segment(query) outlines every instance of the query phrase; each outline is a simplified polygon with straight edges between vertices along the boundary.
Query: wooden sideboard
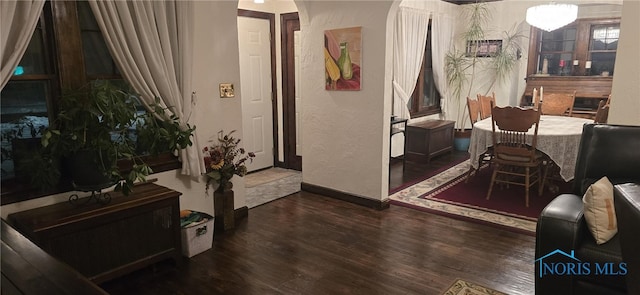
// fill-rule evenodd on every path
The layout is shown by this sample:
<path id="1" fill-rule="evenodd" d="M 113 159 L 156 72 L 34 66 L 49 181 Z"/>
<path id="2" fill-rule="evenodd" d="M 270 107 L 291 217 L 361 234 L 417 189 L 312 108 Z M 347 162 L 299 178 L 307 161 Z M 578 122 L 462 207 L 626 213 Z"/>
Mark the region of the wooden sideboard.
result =
<path id="1" fill-rule="evenodd" d="M 606 100 L 611 93 L 612 85 L 612 77 L 590 76 L 539 76 L 533 75 L 528 77 L 525 90 L 520 103 L 521 106 L 527 106 L 532 105 L 532 96 L 534 87 L 539 90 L 543 86 L 543 94 L 556 93 L 562 93 L 571 94 L 576 91 L 576 99 L 573 112 L 575 116 L 590 118 L 594 118 L 600 100 Z"/>
<path id="2" fill-rule="evenodd" d="M 92 202 L 78 206 L 65 202 L 15 213 L 8 216 L 8 220 L 13 226 L 45 251 L 75 269 L 95 283 L 100 283 L 162 260 L 172 258 L 178 265 L 181 260 L 181 244 L 179 208 L 179 197 L 181 193 L 171 189 L 151 183 L 136 185 L 133 192 L 128 197 L 116 192 L 111 193 L 112 201 L 105 205 Z"/>
<path id="3" fill-rule="evenodd" d="M 75 270 L 46 253 L 40 248 L 2 220 L 1 225 L 2 264 L 0 268 L 2 273 L 1 294 L 67 294 L 106 295 L 107 293 Z"/>
<path id="4" fill-rule="evenodd" d="M 422 122 L 407 124 L 406 141 L 406 156 L 408 161 L 423 162 L 429 163 L 430 159 L 436 156 L 453 151 L 454 131 L 454 127 L 455 121 L 441 120 L 430 120 Z"/>

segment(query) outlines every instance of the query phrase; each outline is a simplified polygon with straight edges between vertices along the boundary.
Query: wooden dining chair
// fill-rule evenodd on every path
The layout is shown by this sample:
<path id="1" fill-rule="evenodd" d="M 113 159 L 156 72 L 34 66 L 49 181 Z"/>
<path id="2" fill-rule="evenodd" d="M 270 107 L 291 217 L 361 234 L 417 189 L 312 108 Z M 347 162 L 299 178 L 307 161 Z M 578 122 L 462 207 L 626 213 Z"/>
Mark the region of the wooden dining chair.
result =
<path id="1" fill-rule="evenodd" d="M 600 101 L 600 102 L 595 116 L 594 123 L 605 124 L 607 123 L 608 118 L 609 106 L 605 100 Z"/>
<path id="2" fill-rule="evenodd" d="M 542 115 L 572 116 L 573 112 L 573 107 L 575 100 L 575 91 L 571 94 L 565 94 L 557 93 L 545 94 L 541 99 L 544 103 L 540 105 L 542 113 Z"/>
<path id="3" fill-rule="evenodd" d="M 469 115 L 471 125 L 472 125 L 477 122 L 480 115 L 480 105 L 478 100 L 467 97 L 467 107 Z"/>
<path id="4" fill-rule="evenodd" d="M 540 118 L 540 111 L 535 109 L 525 109 L 507 106 L 508 107 L 492 107 L 492 129 L 493 151 L 494 155 L 492 160 L 493 170 L 490 186 L 486 197 L 489 201 L 495 183 L 499 183 L 519 185 L 525 187 L 525 205 L 529 207 L 529 189 L 537 184 L 538 195 L 542 194 L 546 172 L 543 176 L 542 168 L 544 163 L 544 154 L 536 149 L 538 129 Z M 527 139 L 527 132 L 533 127 L 533 135 Z"/>
<path id="5" fill-rule="evenodd" d="M 467 97 L 467 107 L 471 124 L 472 125 L 478 121 L 480 114 L 480 102 L 476 99 L 474 99 Z M 479 163 L 478 170 L 483 166 L 483 164 L 490 161 L 492 156 L 492 149 L 488 149 L 485 153 L 481 154 L 478 159 Z M 475 169 L 470 165 L 465 182 L 469 182 L 468 181 Z"/>
<path id="6" fill-rule="evenodd" d="M 491 116 L 491 109 L 493 105 L 496 105 L 495 98 L 495 93 L 492 93 L 491 96 L 486 96 L 479 94 L 477 96 L 477 100 L 479 101 L 480 105 L 480 118 L 483 119 L 487 118 Z"/>

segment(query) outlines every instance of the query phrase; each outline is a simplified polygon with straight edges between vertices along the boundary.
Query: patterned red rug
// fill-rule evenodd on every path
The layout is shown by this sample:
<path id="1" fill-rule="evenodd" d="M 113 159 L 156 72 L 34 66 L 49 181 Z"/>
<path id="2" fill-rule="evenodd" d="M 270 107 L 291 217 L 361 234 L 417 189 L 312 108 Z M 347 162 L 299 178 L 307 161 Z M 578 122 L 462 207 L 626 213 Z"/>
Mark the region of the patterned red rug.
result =
<path id="1" fill-rule="evenodd" d="M 492 168 L 483 168 L 465 184 L 465 180 L 469 165 L 467 160 L 440 173 L 394 193 L 390 196 L 391 204 L 399 205 L 482 223 L 500 226 L 520 232 L 535 233 L 535 223 L 542 210 L 556 195 L 571 191 L 571 183 L 554 180 L 553 184 L 558 185 L 558 192 L 552 192 L 546 187 L 541 196 L 537 196 L 537 190 L 530 191 L 530 202 L 529 207 L 525 207 L 525 187 L 513 185 L 507 187 L 495 185 L 490 201 L 485 199 L 489 186 Z"/>

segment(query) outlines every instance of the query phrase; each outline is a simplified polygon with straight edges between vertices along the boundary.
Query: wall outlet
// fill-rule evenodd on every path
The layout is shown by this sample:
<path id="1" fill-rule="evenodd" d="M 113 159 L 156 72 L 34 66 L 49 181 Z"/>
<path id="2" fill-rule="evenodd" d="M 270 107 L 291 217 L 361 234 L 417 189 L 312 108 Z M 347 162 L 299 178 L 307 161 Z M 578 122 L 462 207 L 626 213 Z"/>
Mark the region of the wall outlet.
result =
<path id="1" fill-rule="evenodd" d="M 230 98 L 235 97 L 234 86 L 232 83 L 221 83 L 219 84 L 220 94 L 220 98 Z"/>

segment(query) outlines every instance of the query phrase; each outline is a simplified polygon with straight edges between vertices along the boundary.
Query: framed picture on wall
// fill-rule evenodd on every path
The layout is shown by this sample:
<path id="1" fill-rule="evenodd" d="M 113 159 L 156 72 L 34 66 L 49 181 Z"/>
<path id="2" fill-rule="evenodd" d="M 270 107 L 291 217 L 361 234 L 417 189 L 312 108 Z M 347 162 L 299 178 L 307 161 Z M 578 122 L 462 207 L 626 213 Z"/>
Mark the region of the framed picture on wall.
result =
<path id="1" fill-rule="evenodd" d="M 324 46 L 325 72 L 325 90 L 361 90 L 361 54 L 362 44 L 361 35 L 362 27 L 345 28 L 328 30 L 324 30 Z"/>
<path id="2" fill-rule="evenodd" d="M 467 40 L 466 56 L 471 57 L 475 56 L 476 57 L 490 57 L 495 55 L 501 50 L 502 46 L 502 40 L 472 40 L 468 41 Z"/>

